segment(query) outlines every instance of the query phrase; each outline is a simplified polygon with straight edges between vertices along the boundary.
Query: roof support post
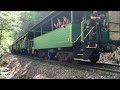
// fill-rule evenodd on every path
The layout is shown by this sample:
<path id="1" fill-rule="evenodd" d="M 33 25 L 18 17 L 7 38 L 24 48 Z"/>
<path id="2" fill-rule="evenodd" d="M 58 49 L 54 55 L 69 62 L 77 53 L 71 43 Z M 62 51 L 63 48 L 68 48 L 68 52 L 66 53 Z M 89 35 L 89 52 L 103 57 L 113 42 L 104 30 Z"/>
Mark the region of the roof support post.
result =
<path id="1" fill-rule="evenodd" d="M 51 26 L 53 32 L 53 18 L 51 18 Z"/>
<path id="2" fill-rule="evenodd" d="M 73 19 L 74 15 L 72 10 L 71 12 L 71 23 L 75 22 L 74 21 L 74 17 Z"/>
<path id="3" fill-rule="evenodd" d="M 41 27 L 41 36 L 42 34 L 42 25 Z"/>

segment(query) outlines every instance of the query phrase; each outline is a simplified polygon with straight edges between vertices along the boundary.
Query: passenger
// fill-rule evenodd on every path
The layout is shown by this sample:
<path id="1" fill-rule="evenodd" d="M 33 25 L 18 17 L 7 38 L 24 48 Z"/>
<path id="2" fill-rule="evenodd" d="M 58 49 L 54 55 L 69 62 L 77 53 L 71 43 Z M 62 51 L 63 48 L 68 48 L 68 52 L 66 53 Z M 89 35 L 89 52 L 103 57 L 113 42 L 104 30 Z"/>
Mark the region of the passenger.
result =
<path id="1" fill-rule="evenodd" d="M 63 17 L 63 26 L 65 26 L 65 25 L 70 23 L 70 20 L 68 19 L 64 16 Z"/>
<path id="2" fill-rule="evenodd" d="M 54 23 L 54 27 L 57 28 L 58 28 L 56 23 L 55 25 Z"/>
<path id="3" fill-rule="evenodd" d="M 105 15 L 103 14 L 100 15 L 99 26 L 101 30 L 102 28 L 105 24 Z"/>
<path id="4" fill-rule="evenodd" d="M 61 20 L 58 18 L 57 21 L 58 21 L 57 26 L 59 28 L 63 26 L 61 25 L 63 25 Z"/>
<path id="5" fill-rule="evenodd" d="M 89 25 L 90 27 L 94 27 L 92 31 L 89 36 L 91 37 L 89 37 L 91 40 L 99 38 L 95 35 L 97 34 L 95 34 L 97 29 L 96 25 L 98 24 L 96 24 L 98 19 L 101 19 L 99 16 L 97 11 L 93 11 L 92 15 L 90 17 L 90 21 Z M 93 34 L 94 32 L 94 35 L 91 34 Z"/>
<path id="6" fill-rule="evenodd" d="M 101 28 L 103 26 L 101 25 L 105 19 L 105 15 L 103 14 L 98 15 L 98 12 L 97 11 L 93 11 L 93 13 L 90 18 L 90 26 L 93 26 L 91 27 L 96 26 L 96 21 L 99 20 L 98 24 Z"/>
<path id="7" fill-rule="evenodd" d="M 90 25 L 91 27 L 96 26 L 96 20 L 101 18 L 99 16 L 97 12 L 98 11 L 93 11 L 93 13 L 90 17 Z"/>

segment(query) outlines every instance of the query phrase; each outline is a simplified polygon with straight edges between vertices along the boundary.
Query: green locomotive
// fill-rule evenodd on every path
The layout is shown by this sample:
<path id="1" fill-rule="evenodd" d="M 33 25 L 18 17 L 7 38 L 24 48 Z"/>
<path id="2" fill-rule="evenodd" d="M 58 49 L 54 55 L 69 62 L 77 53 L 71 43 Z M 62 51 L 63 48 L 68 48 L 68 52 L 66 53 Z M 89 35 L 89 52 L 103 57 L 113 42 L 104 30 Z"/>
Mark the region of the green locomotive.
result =
<path id="1" fill-rule="evenodd" d="M 105 51 L 111 51 L 111 48 L 107 48 L 107 47 L 111 47 L 111 44 L 108 45 L 109 42 L 110 44 L 109 35 L 109 16 L 107 11 L 99 11 L 99 15 L 100 14 L 104 15 L 105 18 L 104 19 L 102 22 L 102 26 L 100 29 L 99 25 L 97 25 L 99 22 L 99 20 L 96 22 L 96 27 L 90 27 L 89 24 L 89 18 L 92 13 L 92 11 L 55 11 L 46 17 L 39 23 L 21 37 L 12 45 L 12 50 L 10 50 L 14 53 L 18 53 L 36 56 L 43 58 L 56 59 L 62 61 L 81 60 L 89 60 L 94 63 L 98 61 L 99 60 L 100 52 L 104 50 Z M 57 28 L 54 27 L 54 23 L 56 23 L 58 18 L 62 20 L 63 16 L 65 16 L 70 19 L 70 23 L 65 25 L 65 26 Z M 93 34 L 93 28 L 97 28 L 95 29 Z M 95 34 L 96 36 L 93 35 Z"/>

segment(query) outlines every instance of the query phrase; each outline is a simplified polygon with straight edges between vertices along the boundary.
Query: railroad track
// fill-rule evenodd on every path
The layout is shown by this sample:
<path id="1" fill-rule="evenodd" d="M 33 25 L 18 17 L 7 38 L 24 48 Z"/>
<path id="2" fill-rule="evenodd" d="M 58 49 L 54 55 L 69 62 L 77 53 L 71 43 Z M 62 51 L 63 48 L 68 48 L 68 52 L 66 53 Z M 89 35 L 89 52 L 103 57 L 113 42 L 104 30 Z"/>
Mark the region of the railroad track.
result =
<path id="1" fill-rule="evenodd" d="M 120 65 L 116 65 L 110 64 L 100 63 L 92 64 L 89 62 L 80 62 L 80 65 L 84 67 L 95 69 L 109 72 L 120 74 Z"/>
<path id="2" fill-rule="evenodd" d="M 69 67 L 79 69 L 81 66 L 87 68 L 93 69 L 100 70 L 108 72 L 117 73 L 115 74 L 120 74 L 120 65 L 107 64 L 103 63 L 99 63 L 93 64 L 89 62 L 80 61 L 78 62 L 79 61 L 74 61 L 71 63 L 66 62 L 62 62 L 58 63 L 58 61 L 50 60 L 43 60 L 37 57 L 28 56 L 24 55 L 21 55 L 24 57 L 32 59 L 31 58 L 34 60 L 36 60 L 41 61 L 39 60 L 44 61 L 46 61 L 52 64 L 54 61 L 55 64 L 59 64 L 65 67 L 67 66 L 71 66 Z"/>

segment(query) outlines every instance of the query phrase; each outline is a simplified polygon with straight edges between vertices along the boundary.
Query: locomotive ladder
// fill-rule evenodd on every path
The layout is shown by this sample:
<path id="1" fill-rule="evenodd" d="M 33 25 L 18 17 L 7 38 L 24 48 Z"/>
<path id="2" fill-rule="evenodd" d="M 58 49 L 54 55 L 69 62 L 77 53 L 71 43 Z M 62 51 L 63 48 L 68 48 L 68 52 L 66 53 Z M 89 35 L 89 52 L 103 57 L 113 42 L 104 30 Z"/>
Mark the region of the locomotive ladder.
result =
<path id="1" fill-rule="evenodd" d="M 93 26 L 86 35 L 87 36 L 84 36 L 85 28 L 84 30 L 84 25 L 85 21 L 83 20 L 81 23 L 81 33 L 79 37 L 73 42 L 76 43 L 80 38 L 81 36 L 81 39 L 79 43 L 79 44 L 78 48 L 79 47 L 78 51 L 76 51 L 74 56 L 74 60 L 84 60 L 85 58 L 85 54 L 86 54 L 85 50 L 89 49 L 93 49 L 97 48 L 97 44 L 93 44 L 89 43 L 85 44 L 85 40 L 92 31 L 94 28 Z"/>

